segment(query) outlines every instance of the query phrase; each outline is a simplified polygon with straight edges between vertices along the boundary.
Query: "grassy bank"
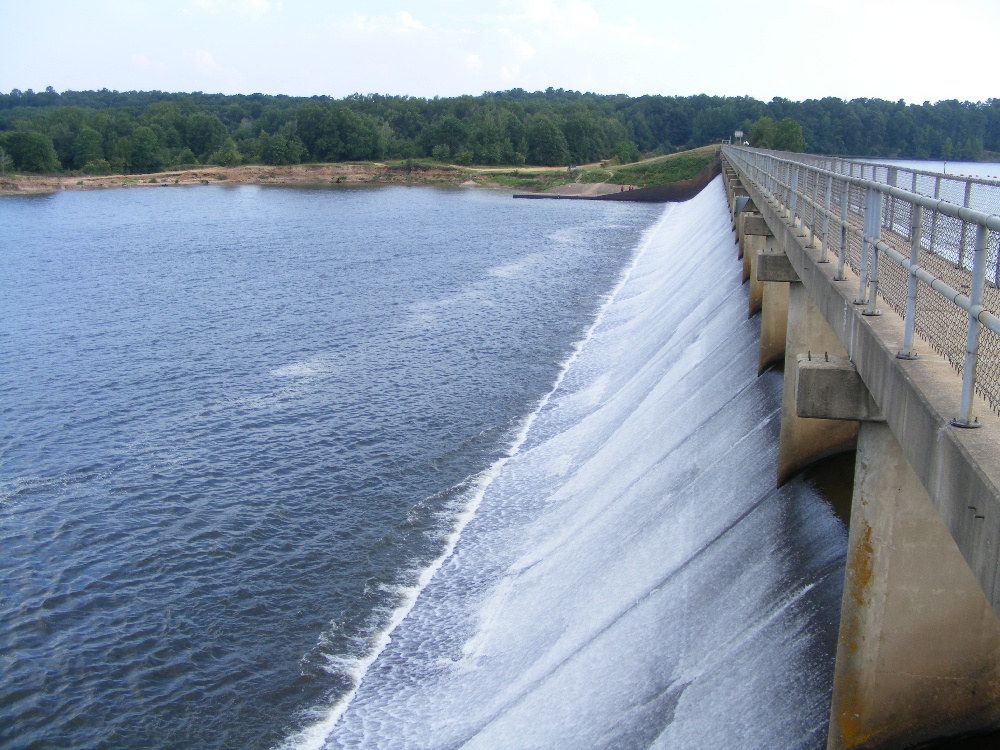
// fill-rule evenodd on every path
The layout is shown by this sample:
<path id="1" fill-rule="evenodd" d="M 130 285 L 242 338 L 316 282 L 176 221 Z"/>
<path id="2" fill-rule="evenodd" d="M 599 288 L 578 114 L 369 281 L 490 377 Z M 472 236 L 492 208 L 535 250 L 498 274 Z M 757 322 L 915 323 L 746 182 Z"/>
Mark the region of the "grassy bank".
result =
<path id="1" fill-rule="evenodd" d="M 479 168 L 454 165 L 429 159 L 374 162 L 319 163 L 282 166 L 245 165 L 233 167 L 210 166 L 141 175 L 88 175 L 72 173 L 53 175 L 0 175 L 0 195 L 58 192 L 62 190 L 204 184 L 224 182 L 232 184 L 316 185 L 368 183 L 457 185 L 471 181 L 479 185 L 523 191 L 541 191 L 572 183 L 594 183 L 648 185 L 666 184 L 691 177 L 712 159 L 718 147 L 712 146 L 680 153 L 651 158 L 627 165 L 591 164 L 569 170 L 564 167 L 537 167 Z"/>

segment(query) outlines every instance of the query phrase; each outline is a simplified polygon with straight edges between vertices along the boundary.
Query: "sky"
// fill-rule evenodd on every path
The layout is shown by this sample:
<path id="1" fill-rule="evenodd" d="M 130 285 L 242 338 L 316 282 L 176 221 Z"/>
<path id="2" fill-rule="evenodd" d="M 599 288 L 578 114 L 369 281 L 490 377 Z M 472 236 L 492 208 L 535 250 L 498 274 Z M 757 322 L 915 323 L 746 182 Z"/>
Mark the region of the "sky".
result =
<path id="1" fill-rule="evenodd" d="M 1000 76 L 996 76 L 1000 2 L 983 0 L 756 0 L 752 2 L 649 0 L 354 0 L 0 0 L 0 90 L 145 90 L 344 96 L 356 93 L 443 97 L 519 88 L 533 91 L 550 87 L 607 94 L 746 95 L 762 100 L 873 97 L 917 103 L 947 99 L 981 101 L 1000 96 Z"/>

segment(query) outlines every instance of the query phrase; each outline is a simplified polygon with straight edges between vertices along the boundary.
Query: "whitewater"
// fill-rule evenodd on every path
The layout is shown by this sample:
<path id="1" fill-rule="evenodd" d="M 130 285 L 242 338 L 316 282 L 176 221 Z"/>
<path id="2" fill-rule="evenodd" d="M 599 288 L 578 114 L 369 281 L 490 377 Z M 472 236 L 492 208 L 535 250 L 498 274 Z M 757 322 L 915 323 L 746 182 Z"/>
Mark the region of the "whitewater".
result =
<path id="1" fill-rule="evenodd" d="M 385 636 L 351 700 L 294 738 L 300 746 L 404 748 L 705 748 L 817 748 L 824 747 L 847 532 L 829 505 L 801 478 L 775 489 L 775 462 L 782 385 L 781 372 L 756 373 L 759 321 L 746 317 L 747 301 L 719 179 L 688 203 L 669 206 L 639 247 L 626 276 L 511 452 L 481 487 L 449 548 Z"/>

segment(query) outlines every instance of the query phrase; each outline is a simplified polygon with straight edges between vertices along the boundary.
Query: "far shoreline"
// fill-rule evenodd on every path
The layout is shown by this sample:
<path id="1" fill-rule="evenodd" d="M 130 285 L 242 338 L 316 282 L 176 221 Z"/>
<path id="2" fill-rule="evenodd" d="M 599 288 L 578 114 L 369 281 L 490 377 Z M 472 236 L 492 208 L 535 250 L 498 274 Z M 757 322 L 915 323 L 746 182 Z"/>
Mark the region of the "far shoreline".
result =
<path id="1" fill-rule="evenodd" d="M 143 174 L 86 175 L 81 173 L 0 175 L 0 196 L 43 195 L 75 190 L 217 184 L 244 184 L 310 187 L 337 185 L 403 185 L 474 186 L 527 192 L 585 196 L 605 195 L 629 189 L 627 185 L 662 184 L 689 179 L 717 155 L 718 145 L 710 145 L 687 151 L 653 157 L 621 165 L 608 161 L 576 166 L 464 166 L 417 159 L 387 162 L 346 162 L 301 164 L 277 166 L 249 164 L 237 166 L 194 166 Z M 669 164 L 679 164 L 695 160 L 694 171 L 684 172 L 644 173 L 644 169 L 660 169 Z"/>
<path id="2" fill-rule="evenodd" d="M 120 175 L 49 175 L 19 174 L 0 176 L 0 196 L 51 194 L 71 190 L 83 190 L 216 184 L 243 184 L 301 186 L 400 184 L 460 185 L 477 176 L 468 170 L 415 164 L 410 169 L 377 163 L 330 163 L 284 166 L 246 165 L 229 167 L 221 166 L 205 166 L 142 174 Z"/>

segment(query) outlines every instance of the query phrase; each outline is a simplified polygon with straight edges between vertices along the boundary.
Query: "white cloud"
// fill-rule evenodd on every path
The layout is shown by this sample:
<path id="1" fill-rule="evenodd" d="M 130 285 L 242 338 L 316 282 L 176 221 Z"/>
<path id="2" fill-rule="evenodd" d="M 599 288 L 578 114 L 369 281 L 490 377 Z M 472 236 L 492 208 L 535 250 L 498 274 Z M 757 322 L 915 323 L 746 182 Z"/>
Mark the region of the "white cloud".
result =
<path id="1" fill-rule="evenodd" d="M 355 13 L 353 16 L 352 26 L 354 30 L 360 31 L 368 33 L 373 33 L 378 32 L 379 28 L 374 19 L 364 16 Z"/>
<path id="2" fill-rule="evenodd" d="M 479 55 L 470 53 L 465 56 L 464 60 L 466 67 L 475 70 L 482 69 L 482 61 Z"/>
<path id="3" fill-rule="evenodd" d="M 588 3 L 578 0 L 569 0 L 561 7 L 552 0 L 528 0 L 526 12 L 526 16 L 531 21 L 563 28 L 588 29 L 596 29 L 601 25 L 597 11 Z"/>
<path id="4" fill-rule="evenodd" d="M 403 27 L 415 30 L 424 30 L 425 26 L 420 21 L 416 19 L 408 12 L 404 11 L 400 11 L 398 16 Z"/>
<path id="5" fill-rule="evenodd" d="M 500 73 L 501 79 L 507 82 L 513 82 L 520 76 L 520 65 L 508 65 L 502 67 Z"/>
<path id="6" fill-rule="evenodd" d="M 148 67 L 150 62 L 147 56 L 140 54 L 132 54 L 130 58 L 133 65 L 141 67 Z"/>
<path id="7" fill-rule="evenodd" d="M 373 34 L 403 34 L 426 30 L 425 25 L 406 11 L 402 11 L 393 16 L 366 16 L 354 13 L 351 25 L 352 30 Z"/>
<path id="8" fill-rule="evenodd" d="M 511 41 L 514 53 L 519 59 L 527 60 L 535 56 L 536 52 L 535 48 L 530 45 L 523 39 L 517 36 L 512 36 Z"/>
<path id="9" fill-rule="evenodd" d="M 223 69 L 215 60 L 212 54 L 204 50 L 198 50 L 193 53 L 193 60 L 196 66 L 204 72 L 212 73 L 219 72 Z"/>
<path id="10" fill-rule="evenodd" d="M 208 13 L 212 15 L 217 15 L 224 12 L 233 12 L 254 21 L 258 20 L 271 10 L 281 10 L 283 3 L 279 0 L 274 1 L 270 0 L 189 0 L 189 7 L 194 10 Z"/>

